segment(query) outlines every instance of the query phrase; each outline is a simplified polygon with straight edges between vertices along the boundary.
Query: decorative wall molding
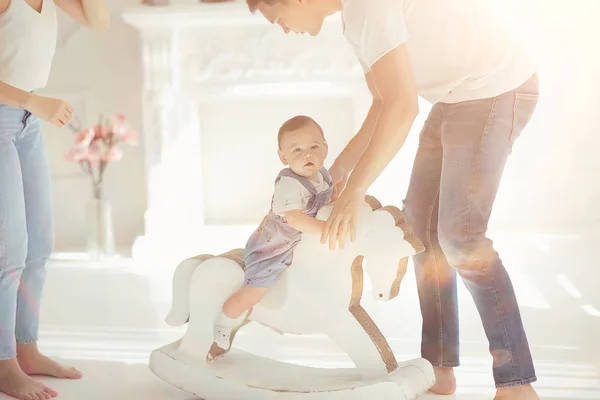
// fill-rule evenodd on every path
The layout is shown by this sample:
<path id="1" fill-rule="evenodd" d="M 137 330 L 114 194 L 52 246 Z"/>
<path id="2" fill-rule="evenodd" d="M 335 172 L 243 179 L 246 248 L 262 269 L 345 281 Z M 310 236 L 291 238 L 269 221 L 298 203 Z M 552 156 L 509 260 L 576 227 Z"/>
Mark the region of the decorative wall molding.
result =
<path id="1" fill-rule="evenodd" d="M 283 34 L 280 27 L 271 25 L 261 15 L 251 15 L 243 1 L 216 4 L 204 3 L 163 6 L 140 6 L 127 10 L 123 15 L 123 20 L 138 29 L 142 41 L 143 75 L 144 136 L 148 190 L 145 233 L 135 246 L 133 254 L 157 263 L 157 248 L 169 249 L 161 255 L 176 262 L 179 257 L 198 251 L 198 244 L 205 242 L 215 228 L 225 233 L 229 228 L 207 224 L 205 216 L 204 198 L 209 195 L 214 201 L 214 183 L 210 193 L 206 193 L 202 169 L 202 138 L 216 138 L 223 133 L 207 130 L 199 114 L 199 108 L 217 106 L 228 107 L 229 99 L 256 102 L 279 96 L 289 102 L 301 96 L 305 99 L 343 101 L 344 107 L 348 104 L 350 125 L 354 124 L 355 114 L 354 107 L 362 101 L 357 99 L 366 87 L 360 64 L 341 33 L 342 27 L 339 15 L 327 19 L 320 34 L 316 37 Z M 247 127 L 249 135 L 259 135 L 254 124 Z"/>
<path id="2" fill-rule="evenodd" d="M 324 35 L 318 38 L 298 35 L 283 35 L 277 27 L 266 27 L 262 29 L 248 29 L 245 34 L 245 38 L 217 31 L 214 39 L 206 42 L 197 53 L 191 55 L 185 62 L 191 78 L 195 83 L 230 84 L 289 81 L 354 81 L 363 75 L 359 64 L 342 35 Z"/>

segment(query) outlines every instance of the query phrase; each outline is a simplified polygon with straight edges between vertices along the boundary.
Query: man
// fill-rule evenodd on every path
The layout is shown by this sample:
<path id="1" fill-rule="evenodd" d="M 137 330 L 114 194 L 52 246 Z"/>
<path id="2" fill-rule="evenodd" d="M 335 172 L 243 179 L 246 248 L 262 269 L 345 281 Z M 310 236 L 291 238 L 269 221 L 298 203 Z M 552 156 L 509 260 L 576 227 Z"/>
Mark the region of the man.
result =
<path id="1" fill-rule="evenodd" d="M 432 391 L 442 394 L 453 394 L 457 388 L 453 368 L 459 365 L 459 351 L 456 271 L 461 276 L 476 303 L 489 342 L 497 391 L 495 399 L 527 400 L 539 398 L 530 384 L 536 380 L 534 367 L 516 298 L 509 276 L 485 233 L 504 167 L 514 142 L 529 121 L 537 104 L 539 92 L 535 68 L 502 25 L 486 0 L 247 0 L 250 11 L 260 11 L 271 23 L 279 24 L 286 34 L 292 31 L 317 35 L 326 17 L 341 10 L 345 36 L 353 48 L 364 70 L 367 84 L 373 96 L 373 103 L 361 128 L 330 168 L 338 197 L 322 236 L 323 244 L 328 240 L 331 248 L 344 246 L 347 235 L 354 239 L 357 210 L 370 186 L 401 148 L 418 112 L 418 95 L 431 102 L 433 107 L 422 131 L 405 204 L 405 214 L 416 233 L 425 243 L 426 251 L 414 258 L 423 320 L 422 355 L 434 365 L 437 381 Z"/>

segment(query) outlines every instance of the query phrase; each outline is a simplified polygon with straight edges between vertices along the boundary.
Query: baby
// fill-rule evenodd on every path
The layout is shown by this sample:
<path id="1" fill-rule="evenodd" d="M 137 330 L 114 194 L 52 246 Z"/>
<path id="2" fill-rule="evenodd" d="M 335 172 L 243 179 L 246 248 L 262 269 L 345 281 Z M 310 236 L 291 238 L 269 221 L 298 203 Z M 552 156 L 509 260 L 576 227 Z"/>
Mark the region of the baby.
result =
<path id="1" fill-rule="evenodd" d="M 214 326 L 214 342 L 225 351 L 230 349 L 230 335 L 236 321 L 242 314 L 257 304 L 269 289 L 276 284 L 279 276 L 292 262 L 294 248 L 300 241 L 302 232 L 321 233 L 326 222 L 315 219 L 318 209 L 330 202 L 333 190 L 332 180 L 328 172 L 323 166 L 328 150 L 322 128 L 311 118 L 304 116 L 297 116 L 283 123 L 278 133 L 279 157 L 283 164 L 290 166 L 281 171 L 275 181 L 274 192 L 271 203 L 271 209 L 258 228 L 250 237 L 245 248 L 245 285 L 225 302 Z"/>

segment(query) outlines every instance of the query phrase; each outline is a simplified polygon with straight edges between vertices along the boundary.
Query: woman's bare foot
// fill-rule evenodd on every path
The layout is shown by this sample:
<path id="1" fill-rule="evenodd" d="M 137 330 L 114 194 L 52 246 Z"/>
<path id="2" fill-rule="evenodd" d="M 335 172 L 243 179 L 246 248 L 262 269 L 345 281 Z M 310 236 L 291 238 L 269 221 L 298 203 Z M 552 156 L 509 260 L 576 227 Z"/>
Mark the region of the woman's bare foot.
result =
<path id="1" fill-rule="evenodd" d="M 50 399 L 57 396 L 57 392 L 34 380 L 27 375 L 20 367 L 16 358 L 0 361 L 0 391 L 13 397 L 22 400 L 40 400 Z"/>
<path id="2" fill-rule="evenodd" d="M 512 388 L 498 389 L 494 400 L 539 400 L 539 398 L 532 386 L 530 384 L 526 385 Z"/>
<path id="3" fill-rule="evenodd" d="M 454 373 L 453 368 L 448 368 L 434 367 L 436 382 L 430 390 L 431 392 L 442 395 L 453 395 L 456 391 L 456 378 Z"/>
<path id="4" fill-rule="evenodd" d="M 40 353 L 36 344 L 30 344 L 26 345 L 17 345 L 17 360 L 22 370 L 28 375 L 40 375 L 49 376 L 57 378 L 70 379 L 79 379 L 82 377 L 82 373 L 75 368 L 62 365 Z"/>

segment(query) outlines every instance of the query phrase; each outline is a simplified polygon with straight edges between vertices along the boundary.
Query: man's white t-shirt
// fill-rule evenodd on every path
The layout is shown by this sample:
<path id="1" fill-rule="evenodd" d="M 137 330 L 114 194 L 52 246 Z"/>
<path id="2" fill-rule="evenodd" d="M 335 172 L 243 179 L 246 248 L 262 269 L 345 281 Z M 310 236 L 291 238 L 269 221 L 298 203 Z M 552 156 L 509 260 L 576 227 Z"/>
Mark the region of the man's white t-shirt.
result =
<path id="1" fill-rule="evenodd" d="M 273 200 L 273 212 L 278 215 L 283 216 L 286 211 L 295 210 L 305 210 L 311 197 L 311 192 L 297 179 L 290 177 L 284 176 L 275 184 Z M 321 173 L 319 171 L 317 178 L 319 182 L 313 183 L 317 193 L 321 193 L 329 188 L 328 184 L 324 179 Z"/>
<path id="2" fill-rule="evenodd" d="M 353 47 L 365 72 L 378 60 L 387 53 L 402 44 L 406 43 L 418 89 L 419 95 L 433 104 L 440 102 L 451 103 L 493 97 L 517 88 L 534 74 L 535 67 L 513 33 L 506 29 L 506 25 L 494 9 L 490 0 L 343 0 L 342 16 L 345 27 L 344 35 Z"/>

